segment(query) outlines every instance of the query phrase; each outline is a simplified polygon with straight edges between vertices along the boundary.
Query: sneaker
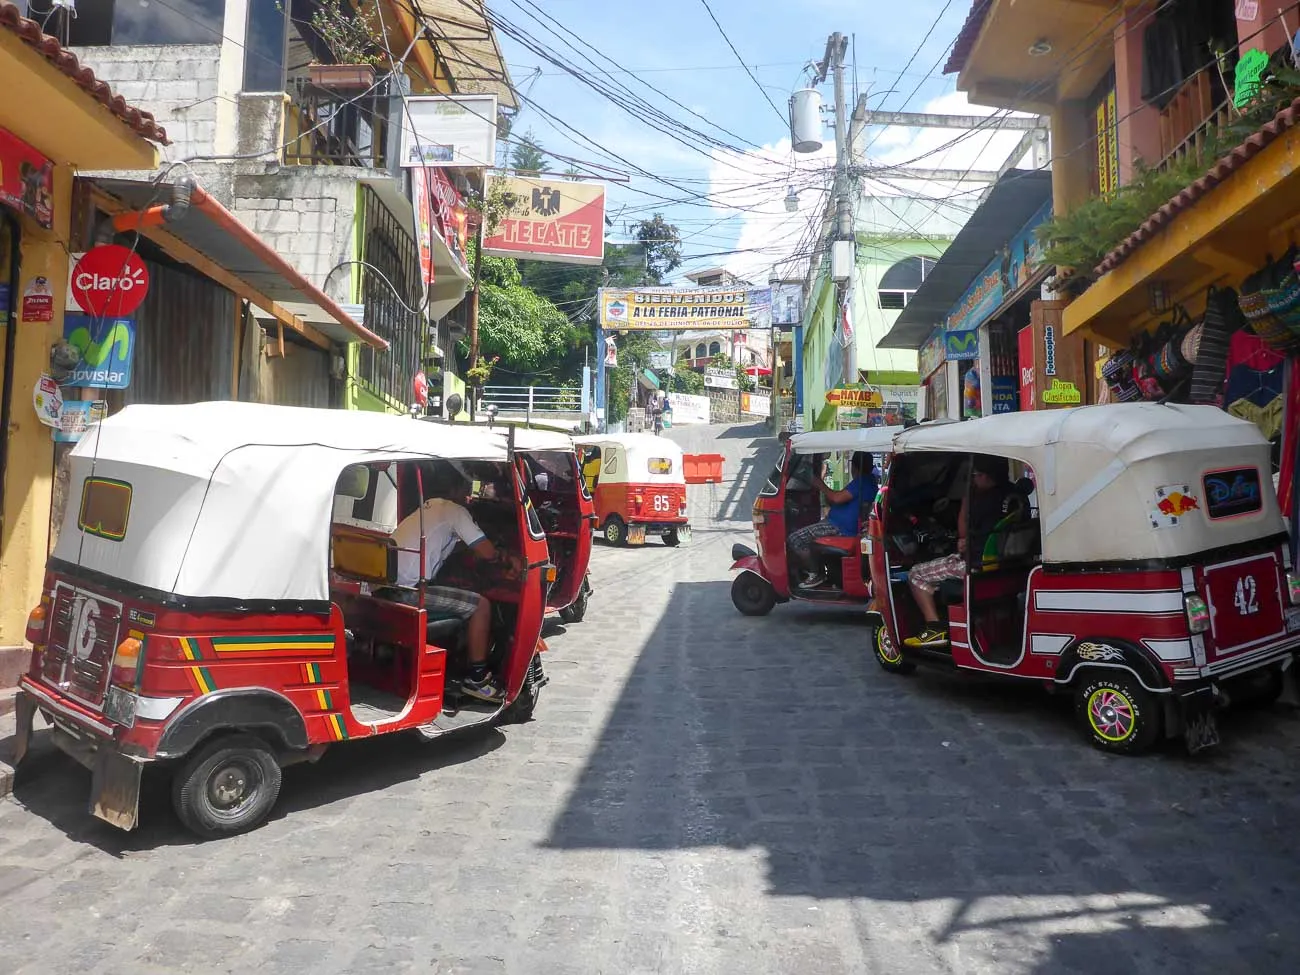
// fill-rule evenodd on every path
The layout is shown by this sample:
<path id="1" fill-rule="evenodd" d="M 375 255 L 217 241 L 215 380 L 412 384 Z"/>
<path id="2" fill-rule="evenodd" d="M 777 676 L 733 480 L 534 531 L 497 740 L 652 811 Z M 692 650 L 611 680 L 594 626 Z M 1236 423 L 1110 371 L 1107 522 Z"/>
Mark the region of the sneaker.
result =
<path id="1" fill-rule="evenodd" d="M 798 584 L 800 588 L 814 588 L 820 585 L 824 580 L 824 575 L 819 572 L 802 572 L 799 578 Z"/>
<path id="2" fill-rule="evenodd" d="M 461 683 L 461 694 L 479 700 L 491 703 L 499 703 L 504 697 L 504 688 L 498 684 L 491 672 L 484 672 L 480 677 L 468 676 Z"/>
<path id="3" fill-rule="evenodd" d="M 926 626 L 918 635 L 904 640 L 904 645 L 915 648 L 938 647 L 948 645 L 949 641 L 947 632 L 945 628 Z"/>

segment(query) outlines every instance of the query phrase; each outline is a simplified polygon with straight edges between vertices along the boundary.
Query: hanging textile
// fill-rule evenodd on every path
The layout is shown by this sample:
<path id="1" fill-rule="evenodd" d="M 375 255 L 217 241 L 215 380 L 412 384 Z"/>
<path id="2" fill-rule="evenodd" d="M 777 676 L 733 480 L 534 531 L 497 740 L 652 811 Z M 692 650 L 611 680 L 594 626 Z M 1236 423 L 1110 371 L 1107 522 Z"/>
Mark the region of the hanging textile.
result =
<path id="1" fill-rule="evenodd" d="M 1204 318 L 1197 338 L 1195 354 L 1189 358 L 1194 362 L 1189 399 L 1191 403 L 1219 405 L 1226 375 L 1230 338 L 1244 327 L 1245 322 L 1240 310 L 1236 292 L 1230 289 L 1211 289 L 1207 302 Z"/>
<path id="2" fill-rule="evenodd" d="M 1285 357 L 1267 346 L 1261 339 L 1246 332 L 1239 332 L 1231 338 L 1227 363 L 1227 379 L 1224 392 L 1224 409 L 1231 414 L 1256 424 L 1267 439 L 1274 442 L 1274 458 L 1276 462 L 1279 449 L 1284 417 L 1284 395 Z"/>
<path id="3" fill-rule="evenodd" d="M 1295 485 L 1295 469 L 1297 461 L 1297 442 L 1300 438 L 1300 432 L 1296 420 L 1300 415 L 1300 379 L 1292 362 L 1286 369 L 1286 387 L 1287 391 L 1280 465 L 1280 473 L 1278 491 L 1280 510 L 1290 518 L 1292 514 Z M 1298 526 L 1292 524 L 1293 540 Z"/>

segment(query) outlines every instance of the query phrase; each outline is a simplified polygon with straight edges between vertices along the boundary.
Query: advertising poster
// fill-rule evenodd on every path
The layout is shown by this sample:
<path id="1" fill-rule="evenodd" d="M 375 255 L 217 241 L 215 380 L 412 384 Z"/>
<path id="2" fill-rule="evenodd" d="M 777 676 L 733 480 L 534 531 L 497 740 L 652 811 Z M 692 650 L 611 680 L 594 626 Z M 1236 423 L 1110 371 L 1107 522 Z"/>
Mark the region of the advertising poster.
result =
<path id="1" fill-rule="evenodd" d="M 409 96 L 403 99 L 405 106 L 400 160 L 403 168 L 424 167 L 491 168 L 495 162 L 497 104 L 496 95 L 458 95 L 451 96 Z"/>
<path id="2" fill-rule="evenodd" d="M 600 323 L 604 328 L 614 330 L 688 330 L 769 328 L 771 323 L 771 288 L 735 289 L 687 289 L 648 287 L 632 289 L 599 289 Z"/>
<path id="3" fill-rule="evenodd" d="M 80 400 L 65 400 L 62 407 L 59 426 L 53 430 L 53 438 L 56 443 L 78 443 L 90 425 L 104 418 L 107 413 L 107 402 L 103 400 L 86 401 Z"/>
<path id="4" fill-rule="evenodd" d="M 801 283 L 789 284 L 783 283 L 772 287 L 772 326 L 789 327 L 802 323 L 802 292 L 803 288 Z"/>
<path id="5" fill-rule="evenodd" d="M 118 319 L 102 320 L 84 314 L 64 314 L 64 340 L 79 350 L 82 360 L 62 385 L 70 387 L 116 389 L 127 389 L 130 384 L 135 342 L 135 322 L 131 319 Z"/>
<path id="6" fill-rule="evenodd" d="M 0 202 L 28 216 L 47 229 L 53 229 L 52 195 L 53 191 L 53 163 L 26 143 L 5 129 L 0 129 Z"/>
<path id="7" fill-rule="evenodd" d="M 1033 327 L 1027 326 L 1018 332 L 1018 358 L 1020 373 L 1019 391 L 1020 395 L 1020 410 L 1033 410 L 1035 406 L 1036 394 L 1035 339 Z"/>
<path id="8" fill-rule="evenodd" d="M 673 425 L 694 424 L 708 424 L 710 417 L 710 400 L 708 396 L 677 393 L 668 393 L 668 401 L 672 408 Z"/>
<path id="9" fill-rule="evenodd" d="M 507 208 L 492 234 L 484 237 L 484 253 L 488 255 L 577 264 L 601 264 L 604 254 L 605 207 L 606 191 L 603 184 L 576 180 L 511 177 L 499 177 L 493 180 L 493 193 L 500 192 Z"/>

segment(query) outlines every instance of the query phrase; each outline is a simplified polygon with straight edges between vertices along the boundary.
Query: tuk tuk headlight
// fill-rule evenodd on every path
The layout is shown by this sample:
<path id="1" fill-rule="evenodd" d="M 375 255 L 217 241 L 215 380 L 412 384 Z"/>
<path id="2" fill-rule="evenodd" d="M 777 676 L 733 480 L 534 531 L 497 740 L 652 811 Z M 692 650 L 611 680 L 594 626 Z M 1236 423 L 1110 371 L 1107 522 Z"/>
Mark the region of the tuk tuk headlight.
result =
<path id="1" fill-rule="evenodd" d="M 1208 606 L 1205 600 L 1197 594 L 1185 594 L 1184 599 L 1185 609 L 1189 630 L 1193 634 L 1200 634 L 1208 630 L 1210 625 L 1210 615 Z"/>
<path id="2" fill-rule="evenodd" d="M 1293 571 L 1287 573 L 1287 583 L 1289 600 L 1292 605 L 1300 605 L 1300 572 Z"/>

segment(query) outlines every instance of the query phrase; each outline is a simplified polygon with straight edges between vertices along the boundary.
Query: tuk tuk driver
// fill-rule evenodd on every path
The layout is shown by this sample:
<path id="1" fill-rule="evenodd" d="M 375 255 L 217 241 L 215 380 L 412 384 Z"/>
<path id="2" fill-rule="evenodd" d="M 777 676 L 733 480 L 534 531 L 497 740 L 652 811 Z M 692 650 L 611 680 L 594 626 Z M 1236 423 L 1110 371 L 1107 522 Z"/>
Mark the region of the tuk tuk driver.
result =
<path id="1" fill-rule="evenodd" d="M 787 539 L 787 551 L 791 561 L 803 571 L 798 584 L 803 588 L 811 588 L 821 583 L 825 568 L 817 563 L 812 552 L 812 544 L 816 539 L 831 536 L 853 536 L 859 533 L 862 501 L 873 499 L 878 491 L 878 484 L 871 469 L 866 463 L 871 456 L 859 452 L 853 455 L 850 466 L 851 480 L 844 490 L 832 490 L 817 473 L 813 475 L 813 482 L 830 506 L 827 518 L 791 532 Z"/>
<path id="2" fill-rule="evenodd" d="M 449 465 L 444 471 L 435 471 L 426 465 L 422 470 L 422 480 L 427 498 L 420 509 L 415 510 L 399 523 L 392 536 L 398 549 L 397 587 L 416 588 L 424 579 L 425 607 L 431 620 L 457 618 L 467 621 L 468 675 L 461 685 L 462 693 L 472 698 L 495 703 L 504 696 L 504 690 L 488 667 L 491 632 L 491 607 L 488 599 L 473 591 L 431 584 L 458 543 L 463 543 L 481 560 L 506 567 L 511 574 L 517 574 L 521 567 L 521 559 L 497 548 L 477 525 L 465 506 L 472 487 L 464 476 Z M 425 570 L 420 572 L 419 557 L 421 526 L 425 537 Z"/>
<path id="3" fill-rule="evenodd" d="M 1009 491 L 1009 468 L 1006 458 L 977 454 L 972 461 L 971 492 L 960 508 L 957 526 L 957 551 L 942 558 L 914 565 L 908 573 L 909 585 L 917 605 L 923 614 L 924 626 L 919 634 L 904 641 L 906 645 L 914 647 L 945 646 L 948 642 L 948 633 L 940 621 L 934 594 L 944 580 L 964 578 L 968 566 L 967 552 L 977 552 L 982 554 L 990 534 L 1004 515 Z"/>

